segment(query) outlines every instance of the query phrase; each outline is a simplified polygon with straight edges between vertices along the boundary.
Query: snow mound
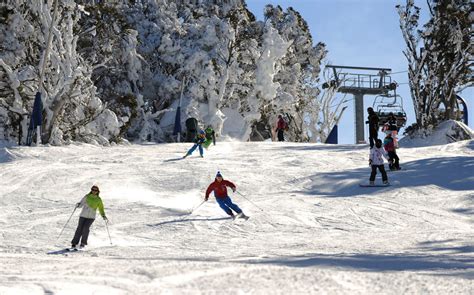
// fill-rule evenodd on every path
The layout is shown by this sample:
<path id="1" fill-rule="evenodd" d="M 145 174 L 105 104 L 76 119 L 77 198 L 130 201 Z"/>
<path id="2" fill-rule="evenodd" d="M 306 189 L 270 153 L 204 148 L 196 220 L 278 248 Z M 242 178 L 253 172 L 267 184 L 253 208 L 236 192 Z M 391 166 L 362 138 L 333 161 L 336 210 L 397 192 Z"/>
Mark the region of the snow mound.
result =
<path id="1" fill-rule="evenodd" d="M 435 129 L 428 131 L 428 135 L 425 133 L 421 134 L 417 134 L 414 136 L 406 136 L 400 140 L 400 146 L 405 147 L 419 147 L 428 146 L 443 145 L 459 141 L 466 140 L 474 139 L 474 131 L 465 124 L 461 122 L 452 120 L 448 120 L 438 125 Z"/>
<path id="2" fill-rule="evenodd" d="M 16 157 L 10 152 L 8 148 L 4 147 L 2 148 L 0 148 L 0 163 L 3 163 L 12 161 L 16 159 Z"/>

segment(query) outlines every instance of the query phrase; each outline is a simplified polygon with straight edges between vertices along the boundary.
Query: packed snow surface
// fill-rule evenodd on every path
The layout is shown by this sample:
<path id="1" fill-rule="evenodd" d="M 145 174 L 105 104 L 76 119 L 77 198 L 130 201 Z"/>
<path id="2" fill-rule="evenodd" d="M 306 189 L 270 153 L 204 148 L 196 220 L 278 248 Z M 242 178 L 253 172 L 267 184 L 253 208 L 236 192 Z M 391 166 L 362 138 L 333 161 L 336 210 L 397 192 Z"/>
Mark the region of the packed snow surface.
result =
<path id="1" fill-rule="evenodd" d="M 474 140 L 434 147 L 399 149 L 403 171 L 389 172 L 390 187 L 362 188 L 358 184 L 369 182 L 368 147 L 364 145 L 334 145 L 262 142 L 258 143 L 218 142 L 200 158 L 196 152 L 185 160 L 180 159 L 191 144 L 157 144 L 104 147 L 83 144 L 58 147 L 0 147 L 0 294 L 311 294 L 474 294 Z M 87 193 L 94 183 L 100 187 L 110 225 L 111 246 L 104 222 L 99 216 L 93 225 L 88 250 L 71 253 L 57 252 L 70 244 L 78 218 L 77 209 L 58 241 L 58 235 L 74 209 L 74 205 Z M 205 190 L 218 170 L 237 185 L 237 192 L 229 194 L 251 219 L 247 221 L 229 219 L 212 198 L 190 214 L 186 214 L 202 202 Z"/>

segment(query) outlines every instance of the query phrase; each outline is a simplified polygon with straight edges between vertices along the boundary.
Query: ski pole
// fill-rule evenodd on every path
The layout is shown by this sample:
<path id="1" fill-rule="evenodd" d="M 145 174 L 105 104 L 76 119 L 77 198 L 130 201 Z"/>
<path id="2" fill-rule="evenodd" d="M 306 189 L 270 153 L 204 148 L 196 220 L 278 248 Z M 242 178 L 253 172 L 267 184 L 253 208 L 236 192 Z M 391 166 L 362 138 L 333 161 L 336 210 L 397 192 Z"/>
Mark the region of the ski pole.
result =
<path id="1" fill-rule="evenodd" d="M 190 210 L 188 214 L 191 214 L 206 202 L 204 199 L 199 205 Z"/>
<path id="2" fill-rule="evenodd" d="M 236 191 L 237 193 L 243 197 L 248 201 L 254 205 L 256 207 L 262 211 L 265 211 L 249 199 L 244 195 L 238 191 Z"/>
<path id="3" fill-rule="evenodd" d="M 201 203 L 187 212 L 187 213 L 177 220 L 177 222 L 181 222 L 182 221 L 187 217 L 190 215 L 201 206 L 207 201 L 202 201 Z"/>
<path id="4" fill-rule="evenodd" d="M 111 246 L 112 244 L 112 242 L 108 227 L 108 223 L 107 220 L 104 220 L 104 221 L 108 235 L 110 243 Z"/>
<path id="5" fill-rule="evenodd" d="M 66 223 L 63 227 L 55 242 L 56 244 L 62 234 L 67 225 L 72 217 L 77 208 L 77 206 L 75 206 L 73 211 L 68 219 Z"/>

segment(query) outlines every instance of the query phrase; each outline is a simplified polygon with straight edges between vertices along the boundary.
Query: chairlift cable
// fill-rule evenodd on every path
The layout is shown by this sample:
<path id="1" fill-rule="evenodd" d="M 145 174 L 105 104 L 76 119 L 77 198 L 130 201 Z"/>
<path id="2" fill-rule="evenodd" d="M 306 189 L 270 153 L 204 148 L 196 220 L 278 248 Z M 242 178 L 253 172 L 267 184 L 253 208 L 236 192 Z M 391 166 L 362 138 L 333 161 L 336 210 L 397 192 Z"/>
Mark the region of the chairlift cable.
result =
<path id="1" fill-rule="evenodd" d="M 389 75 L 398 74 L 402 73 L 406 73 L 409 71 L 407 70 L 403 71 L 395 72 L 390 72 Z"/>

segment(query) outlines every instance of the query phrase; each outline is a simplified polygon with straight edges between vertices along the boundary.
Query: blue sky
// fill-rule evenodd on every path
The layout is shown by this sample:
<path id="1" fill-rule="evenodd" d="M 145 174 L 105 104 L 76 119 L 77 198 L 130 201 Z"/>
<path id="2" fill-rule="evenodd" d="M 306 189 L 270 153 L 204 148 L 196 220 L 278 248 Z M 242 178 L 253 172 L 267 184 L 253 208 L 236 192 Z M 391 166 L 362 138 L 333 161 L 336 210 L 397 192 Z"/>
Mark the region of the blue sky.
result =
<path id="1" fill-rule="evenodd" d="M 399 28 L 399 19 L 394 5 L 406 3 L 401 0 L 246 0 L 248 7 L 259 20 L 263 19 L 263 12 L 266 4 L 280 5 L 284 9 L 291 6 L 300 13 L 307 22 L 310 28 L 314 43 L 321 42 L 325 43 L 329 52 L 327 57 L 329 62 L 336 65 L 391 68 L 393 73 L 407 71 L 407 61 L 402 52 L 405 48 L 405 44 Z M 353 102 L 351 101 L 339 124 L 339 143 L 354 143 L 355 139 L 354 130 L 354 117 Z M 396 93 L 402 96 L 405 110 L 408 116 L 408 126 L 414 122 L 414 112 L 408 85 L 408 77 L 406 72 L 392 75 L 392 79 L 400 84 Z M 474 90 L 471 88 L 464 91 L 462 95 L 469 102 L 470 127 L 474 129 L 474 109 L 473 104 Z M 373 104 L 375 96 L 365 96 L 364 102 L 365 108 Z M 422 16 L 426 9 L 426 1 L 415 0 L 416 5 L 422 7 Z M 352 99 L 348 95 L 346 99 Z"/>

